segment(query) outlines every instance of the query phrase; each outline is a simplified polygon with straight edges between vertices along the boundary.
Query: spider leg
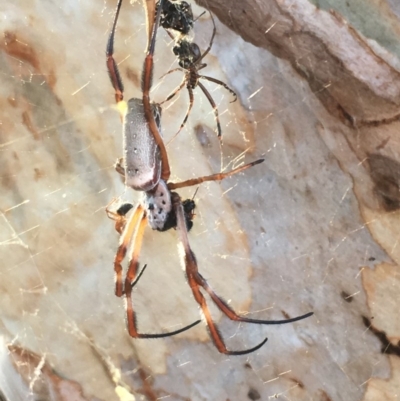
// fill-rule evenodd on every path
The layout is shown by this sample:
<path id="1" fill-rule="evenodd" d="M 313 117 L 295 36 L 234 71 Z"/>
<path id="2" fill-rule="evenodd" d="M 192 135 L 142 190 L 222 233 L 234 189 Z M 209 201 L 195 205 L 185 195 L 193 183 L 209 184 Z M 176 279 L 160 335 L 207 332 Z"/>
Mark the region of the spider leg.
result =
<path id="1" fill-rule="evenodd" d="M 199 82 L 197 83 L 207 98 L 213 108 L 215 117 L 217 122 L 218 138 L 221 139 L 222 132 L 219 119 L 218 109 L 212 97 L 208 91 L 205 87 L 201 82 Z"/>
<path id="2" fill-rule="evenodd" d="M 198 63 L 208 54 L 212 47 L 214 38 L 215 38 L 216 31 L 216 27 L 214 19 L 212 14 L 210 11 L 211 20 L 212 18 L 213 27 L 213 31 L 210 42 L 208 47 L 198 60 L 196 60 L 196 64 Z"/>
<path id="3" fill-rule="evenodd" d="M 139 220 L 143 219 L 144 214 L 144 210 L 142 206 L 138 205 L 136 209 L 132 214 L 126 223 L 124 229 L 120 238 L 120 242 L 114 261 L 115 281 L 116 285 L 115 290 L 116 297 L 120 297 L 125 293 L 123 284 L 122 273 L 123 269 L 121 264 L 126 255 L 128 248 L 136 229 Z"/>
<path id="4" fill-rule="evenodd" d="M 135 236 L 132 254 L 129 261 L 129 265 L 125 280 L 126 307 L 128 331 L 130 336 L 136 338 L 161 338 L 175 335 L 187 330 L 201 322 L 198 320 L 193 323 L 178 330 L 170 332 L 157 334 L 147 334 L 138 332 L 136 314 L 133 308 L 132 297 L 132 290 L 143 273 L 146 265 L 137 276 L 139 264 L 138 260 L 143 239 L 144 231 L 147 225 L 147 217 L 145 211 L 142 206 L 138 206 L 139 212 L 134 214 L 141 219 Z"/>
<path id="5" fill-rule="evenodd" d="M 200 14 L 197 18 L 193 20 L 193 24 L 194 23 L 206 13 L 206 11 L 202 11 L 204 12 Z"/>
<path id="6" fill-rule="evenodd" d="M 175 194 L 174 205 L 177 217 L 177 226 L 179 235 L 184 251 L 184 256 L 187 278 L 195 299 L 201 307 L 213 341 L 218 350 L 222 353 L 230 355 L 243 355 L 255 351 L 265 344 L 267 338 L 253 348 L 241 351 L 228 351 L 216 325 L 212 319 L 210 312 L 205 299 L 200 290 L 200 286 L 207 292 L 217 307 L 230 319 L 234 321 L 267 325 L 284 324 L 302 320 L 314 314 L 311 312 L 291 319 L 273 320 L 260 320 L 247 318 L 239 315 L 220 297 L 215 293 L 207 282 L 199 272 L 196 259 L 194 254 L 190 247 L 185 220 L 184 210 L 179 195 Z"/>
<path id="7" fill-rule="evenodd" d="M 177 68 L 173 68 L 175 69 L 170 70 L 161 76 L 160 79 L 164 78 L 165 76 L 170 74 L 174 72 L 181 71 L 185 72 L 185 70 L 179 67 Z"/>
<path id="8" fill-rule="evenodd" d="M 219 309 L 230 319 L 235 321 L 258 324 L 273 325 L 283 324 L 295 322 L 306 318 L 314 314 L 310 312 L 303 315 L 288 319 L 274 320 L 263 320 L 247 318 L 239 315 L 220 297 L 218 296 L 203 277 L 198 273 L 196 278 L 196 282 L 209 294 L 211 298 Z"/>
<path id="9" fill-rule="evenodd" d="M 140 279 L 147 267 L 147 264 L 145 264 L 138 275 L 137 276 L 131 284 L 130 284 L 132 288 L 136 286 Z"/>
<path id="10" fill-rule="evenodd" d="M 119 0 L 117 6 L 113 23 L 112 28 L 107 44 L 106 50 L 107 62 L 106 62 L 109 75 L 112 85 L 115 91 L 115 99 L 117 104 L 123 101 L 123 92 L 124 90 L 122 80 L 116 63 L 113 56 L 114 50 L 114 39 L 116 27 L 117 22 L 122 2 L 122 0 Z"/>
<path id="11" fill-rule="evenodd" d="M 160 104 L 160 105 L 170 100 L 184 87 L 186 83 L 186 79 L 184 78 L 180 85 L 163 101 Z"/>
<path id="12" fill-rule="evenodd" d="M 148 44 L 148 46 L 151 40 L 151 35 L 153 31 L 153 29 L 155 18 L 156 9 L 155 0 L 144 0 L 145 5 L 146 19 L 147 24 Z"/>
<path id="13" fill-rule="evenodd" d="M 204 297 L 199 288 L 204 286 L 205 281 L 198 271 L 197 262 L 195 256 L 190 247 L 187 232 L 184 211 L 179 195 L 175 193 L 174 196 L 174 203 L 177 219 L 177 226 L 180 240 L 184 250 L 184 259 L 187 277 L 191 290 L 196 301 L 201 308 L 213 342 L 216 347 L 221 353 L 229 355 L 244 355 L 256 351 L 265 344 L 268 339 L 266 338 L 260 343 L 253 348 L 239 351 L 230 351 L 227 349 L 221 334 L 212 318 L 211 314 Z"/>
<path id="14" fill-rule="evenodd" d="M 237 99 L 237 95 L 235 91 L 231 89 L 228 85 L 221 81 L 211 77 L 207 76 L 199 76 L 199 78 L 208 80 L 209 81 L 214 83 L 223 87 L 231 93 L 234 97 L 234 99 L 229 103 L 232 103 L 236 101 Z"/>
<path id="15" fill-rule="evenodd" d="M 183 121 L 179 129 L 173 138 L 177 135 L 179 134 L 179 133 L 185 125 L 186 123 L 192 108 L 194 103 L 194 99 L 193 90 L 188 84 L 187 88 L 189 95 L 189 106 Z"/>
<path id="16" fill-rule="evenodd" d="M 150 91 L 152 84 L 154 62 L 153 57 L 154 54 L 156 37 L 159 24 L 163 0 L 160 0 L 158 6 L 156 21 L 152 28 L 151 39 L 148 45 L 147 54 L 145 58 L 142 74 L 142 84 L 143 102 L 145 117 L 155 141 L 160 150 L 160 155 L 162 162 L 162 166 L 161 179 L 168 181 L 170 174 L 170 170 L 167 152 L 163 140 L 156 124 L 150 103 Z M 148 1 L 144 4 L 148 7 Z"/>
<path id="17" fill-rule="evenodd" d="M 197 185 L 203 182 L 210 181 L 220 181 L 233 175 L 241 172 L 251 167 L 261 163 L 265 160 L 263 159 L 260 159 L 236 168 L 230 171 L 223 173 L 218 173 L 207 176 L 190 179 L 182 182 L 176 183 L 168 183 L 168 188 L 171 190 Z"/>

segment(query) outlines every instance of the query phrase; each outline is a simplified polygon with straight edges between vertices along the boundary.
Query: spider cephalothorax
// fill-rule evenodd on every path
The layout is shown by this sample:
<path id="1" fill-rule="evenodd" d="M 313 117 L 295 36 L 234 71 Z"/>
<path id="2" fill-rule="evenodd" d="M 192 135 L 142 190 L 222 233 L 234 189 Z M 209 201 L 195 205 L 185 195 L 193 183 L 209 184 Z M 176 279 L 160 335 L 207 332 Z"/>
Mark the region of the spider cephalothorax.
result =
<path id="1" fill-rule="evenodd" d="M 188 69 L 196 62 L 201 58 L 201 52 L 199 46 L 195 43 L 194 43 L 187 39 L 181 39 L 173 48 L 174 54 L 178 57 L 179 61 L 179 65 L 181 68 Z"/>

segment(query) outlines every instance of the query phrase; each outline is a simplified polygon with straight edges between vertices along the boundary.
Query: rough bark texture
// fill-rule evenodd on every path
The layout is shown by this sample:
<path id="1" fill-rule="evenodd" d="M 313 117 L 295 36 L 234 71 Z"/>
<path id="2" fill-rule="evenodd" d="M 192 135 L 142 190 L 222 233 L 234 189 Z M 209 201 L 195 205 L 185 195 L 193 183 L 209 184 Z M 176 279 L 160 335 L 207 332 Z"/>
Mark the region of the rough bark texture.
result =
<path id="1" fill-rule="evenodd" d="M 230 104 L 230 93 L 208 86 L 219 108 L 223 132 L 222 165 L 263 156 L 266 162 L 223 183 L 202 185 L 196 195 L 196 220 L 189 237 L 203 275 L 234 308 L 255 318 L 281 318 L 314 311 L 316 316 L 291 325 L 262 327 L 228 322 L 212 309 L 230 349 L 251 347 L 268 335 L 270 341 L 257 352 L 245 357 L 226 357 L 218 354 L 202 325 L 178 336 L 161 340 L 132 340 L 125 330 L 123 300 L 114 297 L 113 260 L 119 237 L 103 209 L 114 196 L 136 202 L 141 195 L 125 189 L 112 165 L 122 152 L 121 127 L 105 65 L 105 47 L 116 1 L 59 2 L 34 0 L 0 5 L 3 39 L 0 44 L 0 137 L 1 193 L 0 204 L 1 316 L 0 389 L 8 400 L 159 400 L 267 400 L 272 397 L 300 401 L 396 400 L 400 392 L 400 324 L 399 307 L 400 147 L 399 143 L 400 63 L 399 7 L 394 1 L 337 2 L 337 12 L 327 0 L 319 2 L 320 9 L 305 0 L 197 0 L 216 15 L 217 34 L 203 74 L 223 80 L 239 94 L 238 102 Z M 175 232 L 160 233 L 147 230 L 141 260 L 149 266 L 134 294 L 141 329 L 150 332 L 172 330 L 198 319 L 197 307 L 182 273 Z M 212 109 L 199 90 L 188 125 L 168 147 L 174 181 L 209 174 L 222 168 Z M 125 3 L 118 26 L 115 47 L 127 98 L 140 96 L 140 75 L 146 41 L 145 18 L 141 2 Z M 153 100 L 162 101 L 181 80 L 180 72 L 158 79 L 175 65 L 169 36 L 161 31 L 157 43 Z M 174 104 L 163 106 L 163 132 L 167 141 L 174 136 L 186 111 L 189 99 L 185 90 Z M 213 29 L 208 13 L 195 23 L 195 42 L 205 50 Z M 183 190 L 182 197 L 193 197 L 193 190 Z M 196 17 L 203 9 L 193 5 Z"/>

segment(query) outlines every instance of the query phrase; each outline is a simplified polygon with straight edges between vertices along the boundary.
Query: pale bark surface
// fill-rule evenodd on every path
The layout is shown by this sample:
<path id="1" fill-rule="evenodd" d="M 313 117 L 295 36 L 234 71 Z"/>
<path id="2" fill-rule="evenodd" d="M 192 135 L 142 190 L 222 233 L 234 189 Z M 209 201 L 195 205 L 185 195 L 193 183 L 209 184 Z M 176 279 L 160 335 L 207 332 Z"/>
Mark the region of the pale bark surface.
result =
<path id="1" fill-rule="evenodd" d="M 119 237 L 103 209 L 114 196 L 136 202 L 141 195 L 125 189 L 112 165 L 122 152 L 121 127 L 105 65 L 105 47 L 116 1 L 35 1 L 0 4 L 3 40 L 0 44 L 0 131 L 1 193 L 0 204 L 1 316 L 0 389 L 8 400 L 154 400 L 168 396 L 170 400 L 267 400 L 271 397 L 294 401 L 397 400 L 400 394 L 399 235 L 400 128 L 399 7 L 394 1 L 337 2 L 336 12 L 328 1 L 318 3 L 320 10 L 307 0 L 198 0 L 216 15 L 217 34 L 203 74 L 223 80 L 238 93 L 238 102 L 230 104 L 230 93 L 208 86 L 219 107 L 224 138 L 222 167 L 244 153 L 246 162 L 265 156 L 264 163 L 222 184 L 202 184 L 196 196 L 197 207 L 195 223 L 189 237 L 203 275 L 234 308 L 255 318 L 281 318 L 315 311 L 313 318 L 285 326 L 255 326 L 228 322 L 211 308 L 230 349 L 250 348 L 268 336 L 270 341 L 257 352 L 245 357 L 222 357 L 212 344 L 203 324 L 176 337 L 159 340 L 133 340 L 126 334 L 123 301 L 114 296 L 113 260 Z M 199 311 L 182 274 L 175 231 L 160 233 L 147 230 L 141 260 L 149 266 L 134 293 L 142 331 L 174 330 L 197 319 Z M 196 90 L 195 105 L 186 128 L 168 145 L 173 181 L 219 172 L 221 160 L 212 110 L 202 93 Z M 141 2 L 125 3 L 119 21 L 115 46 L 127 98 L 140 96 L 140 75 L 146 41 L 145 18 Z M 181 80 L 181 72 L 158 78 L 176 65 L 169 36 L 161 31 L 157 43 L 153 100 L 162 101 Z M 185 89 L 175 104 L 163 107 L 163 131 L 167 142 L 179 128 L 189 102 Z M 213 29 L 208 13 L 195 23 L 195 42 L 205 50 Z M 192 197 L 194 189 L 180 191 L 183 197 Z M 203 8 L 193 5 L 196 17 Z"/>

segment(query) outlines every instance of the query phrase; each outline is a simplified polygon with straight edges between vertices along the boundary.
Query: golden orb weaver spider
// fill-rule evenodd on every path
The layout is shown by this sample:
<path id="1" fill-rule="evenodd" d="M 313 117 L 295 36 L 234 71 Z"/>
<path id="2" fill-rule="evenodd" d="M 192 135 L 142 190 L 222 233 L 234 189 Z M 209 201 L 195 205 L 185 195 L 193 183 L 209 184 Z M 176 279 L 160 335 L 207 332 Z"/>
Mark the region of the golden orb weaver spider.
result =
<path id="1" fill-rule="evenodd" d="M 253 348 L 237 351 L 229 351 L 213 319 L 201 289 L 206 292 L 217 307 L 231 320 L 240 322 L 270 325 L 290 323 L 312 316 L 312 312 L 293 318 L 281 320 L 262 320 L 246 318 L 237 314 L 222 298 L 218 296 L 199 272 L 196 258 L 189 244 L 188 233 L 192 225 L 195 205 L 193 200 L 183 201 L 178 193 L 172 190 L 200 184 L 206 181 L 219 181 L 238 173 L 263 162 L 263 158 L 226 172 L 192 179 L 177 183 L 168 182 L 170 175 L 168 156 L 161 135 L 161 109 L 158 104 L 151 103 L 149 95 L 153 76 L 153 59 L 156 38 L 163 2 L 159 0 L 156 20 L 154 19 L 155 1 L 146 0 L 149 30 L 149 41 L 142 74 L 142 99 L 130 99 L 127 103 L 123 99 L 123 86 L 116 62 L 113 57 L 114 37 L 122 0 L 119 0 L 112 28 L 107 45 L 107 66 L 110 78 L 115 91 L 115 98 L 123 120 L 124 158 L 117 162 L 116 170 L 125 176 L 125 185 L 144 193 L 144 199 L 135 208 L 130 204 L 123 204 L 115 213 L 108 206 L 106 210 L 109 217 L 116 221 L 115 227 L 120 236 L 120 241 L 114 262 L 114 266 L 116 281 L 115 292 L 118 297 L 125 295 L 126 300 L 128 332 L 133 338 L 160 338 L 177 334 L 189 329 L 199 323 L 199 320 L 179 330 L 167 333 L 153 334 L 139 333 L 136 317 L 132 302 L 132 290 L 145 270 L 146 264 L 139 273 L 139 256 L 145 228 L 148 223 L 153 230 L 165 231 L 175 227 L 184 252 L 184 263 L 187 277 L 193 296 L 201 309 L 212 340 L 219 352 L 230 355 L 242 355 L 256 351 L 265 344 L 267 338 Z M 126 256 L 131 243 L 133 248 L 129 256 L 127 273 L 124 281 L 122 263 Z"/>

